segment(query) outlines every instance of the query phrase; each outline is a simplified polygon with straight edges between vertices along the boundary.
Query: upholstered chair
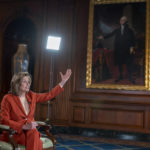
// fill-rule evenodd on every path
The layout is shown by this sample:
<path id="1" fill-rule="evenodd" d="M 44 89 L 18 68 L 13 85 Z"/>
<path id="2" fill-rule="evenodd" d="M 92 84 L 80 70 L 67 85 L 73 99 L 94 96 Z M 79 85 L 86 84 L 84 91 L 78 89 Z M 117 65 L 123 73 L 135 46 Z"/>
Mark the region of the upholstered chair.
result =
<path id="1" fill-rule="evenodd" d="M 20 145 L 15 142 L 12 137 L 15 132 L 8 126 L 0 124 L 0 131 L 1 133 L 4 132 L 8 134 L 8 141 L 10 142 L 6 142 L 2 140 L 0 140 L 0 150 L 25 150 L 25 146 L 24 145 Z M 41 136 L 41 139 L 43 143 L 43 150 L 55 150 L 56 141 L 53 135 L 49 132 L 50 130 L 50 126 L 45 123 L 46 122 L 41 122 L 37 121 L 38 125 L 38 127 L 45 129 L 43 130 L 44 132 L 44 136 Z"/>

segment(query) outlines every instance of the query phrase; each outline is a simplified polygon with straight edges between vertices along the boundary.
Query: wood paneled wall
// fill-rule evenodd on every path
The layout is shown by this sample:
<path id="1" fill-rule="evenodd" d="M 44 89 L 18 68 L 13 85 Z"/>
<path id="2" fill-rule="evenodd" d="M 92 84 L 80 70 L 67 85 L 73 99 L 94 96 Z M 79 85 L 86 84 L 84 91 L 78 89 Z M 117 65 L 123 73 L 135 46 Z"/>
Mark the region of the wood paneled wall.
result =
<path id="1" fill-rule="evenodd" d="M 50 120 L 56 125 L 57 125 L 103 129 L 129 131 L 135 132 L 150 133 L 150 91 L 138 91 L 116 90 L 87 89 L 85 86 L 86 74 L 86 59 L 87 47 L 88 25 L 89 2 L 86 0 L 44 0 L 20 2 L 16 1 L 0 2 L 0 41 L 0 58 L 3 57 L 2 51 L 3 43 L 3 33 L 7 25 L 6 21 L 10 18 L 16 17 L 15 12 L 24 5 L 31 11 L 27 16 L 35 23 L 37 28 L 36 51 L 35 55 L 36 57 L 36 61 L 34 69 L 34 78 L 33 76 L 34 91 L 39 92 L 48 91 L 49 87 L 50 57 L 52 53 L 45 50 L 44 46 L 46 38 L 48 34 L 57 34 L 62 36 L 62 46 L 60 52 L 54 55 L 54 84 L 56 85 L 60 80 L 59 72 L 61 71 L 64 73 L 67 68 L 72 68 L 72 76 L 64 88 L 65 90 L 50 103 Z M 36 119 L 39 120 L 45 120 L 47 117 L 47 103 L 37 104 Z M 0 72 L 2 72 L 1 66 L 5 64 L 0 64 Z M 10 12 L 6 11 L 11 7 Z M 2 79 L 0 75 L 0 82 Z"/>

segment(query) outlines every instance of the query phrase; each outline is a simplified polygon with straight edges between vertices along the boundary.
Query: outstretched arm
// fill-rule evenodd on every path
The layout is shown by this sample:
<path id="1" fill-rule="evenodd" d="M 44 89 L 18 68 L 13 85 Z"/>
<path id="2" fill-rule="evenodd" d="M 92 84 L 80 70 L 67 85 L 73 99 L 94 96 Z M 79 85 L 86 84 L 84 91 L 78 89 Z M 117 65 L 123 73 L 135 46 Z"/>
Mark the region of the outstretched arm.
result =
<path id="1" fill-rule="evenodd" d="M 61 82 L 58 84 L 62 87 L 63 87 L 70 77 L 72 73 L 71 69 L 67 69 L 66 73 L 63 75 L 61 71 L 60 74 L 61 78 Z"/>
<path id="2" fill-rule="evenodd" d="M 36 98 L 37 100 L 35 101 L 40 102 L 42 102 L 47 101 L 54 98 L 56 96 L 61 92 L 63 91 L 63 88 L 62 88 L 68 80 L 70 77 L 72 72 L 71 69 L 67 69 L 66 73 L 64 74 L 63 75 L 60 71 L 61 81 L 59 84 L 60 85 L 58 85 L 49 92 L 43 93 L 36 93 Z"/>

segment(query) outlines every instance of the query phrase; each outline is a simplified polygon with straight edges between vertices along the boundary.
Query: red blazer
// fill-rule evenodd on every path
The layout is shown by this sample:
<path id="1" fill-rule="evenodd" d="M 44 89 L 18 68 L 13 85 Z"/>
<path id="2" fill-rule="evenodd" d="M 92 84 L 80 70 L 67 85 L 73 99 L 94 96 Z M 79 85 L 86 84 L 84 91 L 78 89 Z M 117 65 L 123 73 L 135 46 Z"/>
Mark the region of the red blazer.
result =
<path id="1" fill-rule="evenodd" d="M 9 125 L 12 129 L 16 130 L 17 134 L 21 134 L 23 132 L 22 127 L 25 123 L 29 123 L 32 121 L 34 121 L 34 114 L 36 106 L 36 103 L 40 102 L 44 102 L 50 100 L 56 96 L 61 92 L 63 91 L 63 87 L 62 89 L 58 84 L 56 87 L 49 92 L 47 93 L 35 93 L 31 91 L 29 91 L 26 95 L 27 100 L 29 103 L 30 111 L 28 115 L 26 115 L 23 107 L 20 101 L 19 97 L 12 94 L 8 94 L 4 96 L 2 101 L 1 104 L 1 120 L 3 124 Z"/>

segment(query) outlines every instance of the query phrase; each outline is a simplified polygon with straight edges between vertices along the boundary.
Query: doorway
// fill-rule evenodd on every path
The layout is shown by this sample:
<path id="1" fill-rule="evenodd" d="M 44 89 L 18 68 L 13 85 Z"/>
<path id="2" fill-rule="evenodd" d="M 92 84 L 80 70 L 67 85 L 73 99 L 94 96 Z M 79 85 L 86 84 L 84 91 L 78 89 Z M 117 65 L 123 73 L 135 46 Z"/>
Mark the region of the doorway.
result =
<path id="1" fill-rule="evenodd" d="M 27 44 L 28 48 L 27 49 L 29 56 L 29 67 L 28 71 L 34 78 L 34 71 L 35 59 L 35 55 L 36 51 L 35 51 L 36 33 L 36 28 L 34 23 L 29 18 L 25 17 L 20 17 L 11 21 L 7 26 L 4 33 L 3 39 L 2 58 L 2 72 L 1 95 L 2 96 L 8 93 L 10 86 L 10 82 L 13 74 L 12 67 L 12 59 L 17 50 L 18 44 L 22 43 Z"/>

